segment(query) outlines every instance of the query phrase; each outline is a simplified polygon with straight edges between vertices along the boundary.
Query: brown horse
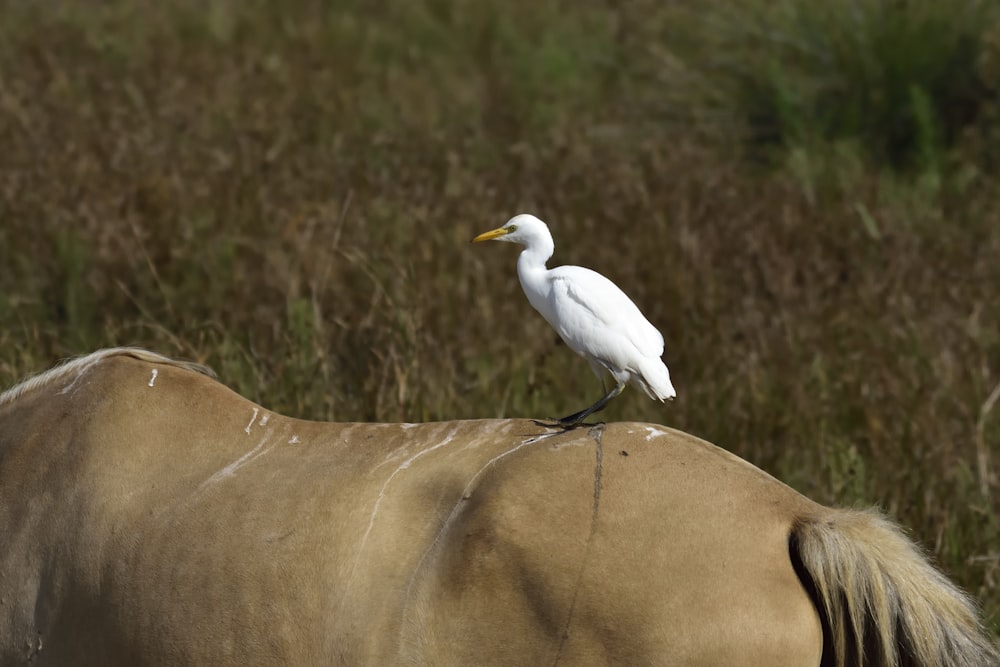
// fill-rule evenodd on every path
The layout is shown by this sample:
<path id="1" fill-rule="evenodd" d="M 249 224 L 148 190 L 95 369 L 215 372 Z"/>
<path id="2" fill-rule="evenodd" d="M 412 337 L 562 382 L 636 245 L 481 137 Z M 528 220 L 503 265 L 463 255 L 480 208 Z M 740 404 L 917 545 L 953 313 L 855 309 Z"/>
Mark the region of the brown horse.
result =
<path id="1" fill-rule="evenodd" d="M 547 430 L 527 420 L 493 420 L 411 424 L 318 423 L 287 418 L 253 404 L 186 364 L 133 348 L 97 352 L 49 371 L 0 395 L 0 663 L 68 665 L 655 665 L 997 665 L 999 657 L 970 600 L 933 567 L 899 529 L 875 512 L 832 509 L 816 504 L 736 456 L 686 434 L 650 424 L 620 423 L 573 430 Z"/>

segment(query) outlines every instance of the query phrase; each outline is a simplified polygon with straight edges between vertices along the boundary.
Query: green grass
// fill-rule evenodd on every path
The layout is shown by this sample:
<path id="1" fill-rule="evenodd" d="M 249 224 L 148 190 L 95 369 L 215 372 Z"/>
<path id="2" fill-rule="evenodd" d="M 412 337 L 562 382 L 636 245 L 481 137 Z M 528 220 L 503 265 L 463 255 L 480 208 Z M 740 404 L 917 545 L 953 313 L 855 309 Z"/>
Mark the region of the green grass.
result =
<path id="1" fill-rule="evenodd" d="M 717 59 L 753 64 L 768 54 L 737 41 L 724 47 L 713 20 L 738 6 L 714 1 L 703 15 L 690 12 L 702 4 L 507 2 L 346 3 L 177 0 L 137 9 L 135 3 L 0 3 L 0 384 L 8 385 L 65 357 L 105 346 L 135 344 L 208 363 L 238 392 L 281 412 L 312 419 L 404 421 L 567 414 L 597 399 L 597 381 L 528 305 L 516 280 L 513 247 L 469 245 L 471 237 L 527 210 L 549 221 L 557 240 L 555 263 L 583 263 L 615 279 L 663 332 L 679 399 L 664 407 L 630 389 L 603 414 L 608 419 L 642 419 L 682 428 L 736 452 L 823 503 L 882 505 L 904 523 L 954 577 L 981 600 L 995 628 L 1000 619 L 1000 408 L 987 400 L 1000 382 L 1000 199 L 989 96 L 981 113 L 950 125 L 930 84 L 904 83 L 916 41 L 876 69 L 911 116 L 912 157 L 923 177 L 904 176 L 865 148 L 890 120 L 788 142 L 770 168 L 742 158 L 754 154 L 691 86 L 723 90 L 732 80 L 683 62 L 687 41 L 710 45 Z M 810 109 L 817 103 L 799 70 L 787 69 L 774 92 Z M 1000 52 L 986 39 L 978 71 L 989 73 Z M 756 103 L 732 97 L 721 113 L 738 118 Z M 839 33 L 801 32 L 825 50 Z M 845 97 L 845 118 L 866 101 Z M 936 54 L 952 36 L 934 34 Z M 830 82 L 846 69 L 820 70 Z"/>
<path id="2" fill-rule="evenodd" d="M 991 74 L 979 65 L 992 28 L 1000 19 L 997 3 L 986 0 L 962 0 L 944 3 L 933 0 L 831 0 L 827 2 L 781 0 L 777 2 L 723 3 L 675 26 L 677 50 L 703 81 L 696 108 L 714 107 L 746 128 L 755 146 L 810 146 L 831 140 L 850 141 L 871 160 L 909 171 L 940 172 L 946 151 L 959 140 L 964 129 L 999 99 Z M 693 22 L 703 29 L 690 30 Z"/>

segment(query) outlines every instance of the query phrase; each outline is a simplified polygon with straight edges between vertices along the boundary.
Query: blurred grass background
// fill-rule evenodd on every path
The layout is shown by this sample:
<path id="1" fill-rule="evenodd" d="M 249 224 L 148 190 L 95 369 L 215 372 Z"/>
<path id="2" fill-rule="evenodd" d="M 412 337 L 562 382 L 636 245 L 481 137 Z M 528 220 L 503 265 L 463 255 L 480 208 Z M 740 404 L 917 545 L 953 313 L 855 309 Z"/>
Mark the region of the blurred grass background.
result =
<path id="1" fill-rule="evenodd" d="M 280 412 L 311 419 L 413 421 L 505 416 L 552 417 L 595 401 L 599 387 L 587 368 L 528 305 L 516 280 L 514 247 L 467 243 L 519 212 L 534 212 L 550 224 L 558 246 L 551 264 L 584 264 L 615 279 L 662 331 L 679 399 L 664 407 L 628 390 L 601 417 L 656 421 L 694 433 L 744 456 L 821 503 L 883 506 L 907 526 L 952 576 L 981 600 L 995 629 L 1000 621 L 1000 299 L 1000 13 L 995 2 L 918 0 L 690 0 L 629 2 L 532 0 L 283 0 L 0 2 L 0 386 L 98 347 L 133 344 L 211 364 L 235 390 Z"/>

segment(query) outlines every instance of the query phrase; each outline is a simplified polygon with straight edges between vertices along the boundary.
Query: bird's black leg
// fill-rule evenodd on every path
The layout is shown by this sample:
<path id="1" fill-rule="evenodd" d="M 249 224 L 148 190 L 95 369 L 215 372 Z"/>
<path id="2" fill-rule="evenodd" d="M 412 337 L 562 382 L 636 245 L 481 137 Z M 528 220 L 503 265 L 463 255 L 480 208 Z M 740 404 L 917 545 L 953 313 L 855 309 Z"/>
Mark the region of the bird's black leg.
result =
<path id="1" fill-rule="evenodd" d="M 578 425 L 585 419 L 592 414 L 603 410 L 610 401 L 621 393 L 625 387 L 625 383 L 621 382 L 617 382 L 617 384 L 594 404 L 585 409 L 562 418 L 558 420 L 558 424 L 563 427 L 570 427 Z"/>

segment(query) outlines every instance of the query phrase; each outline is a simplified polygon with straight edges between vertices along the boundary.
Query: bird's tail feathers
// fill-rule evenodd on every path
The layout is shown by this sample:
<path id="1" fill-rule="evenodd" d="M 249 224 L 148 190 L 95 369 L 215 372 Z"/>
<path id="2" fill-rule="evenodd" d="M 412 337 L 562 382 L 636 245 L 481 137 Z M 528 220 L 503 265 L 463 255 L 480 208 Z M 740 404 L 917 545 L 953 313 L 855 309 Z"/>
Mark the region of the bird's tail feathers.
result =
<path id="1" fill-rule="evenodd" d="M 662 401 L 675 398 L 676 393 L 671 381 L 669 371 L 664 363 L 658 358 L 650 358 L 644 360 L 637 373 L 634 373 L 632 377 L 635 381 L 651 399 Z"/>

